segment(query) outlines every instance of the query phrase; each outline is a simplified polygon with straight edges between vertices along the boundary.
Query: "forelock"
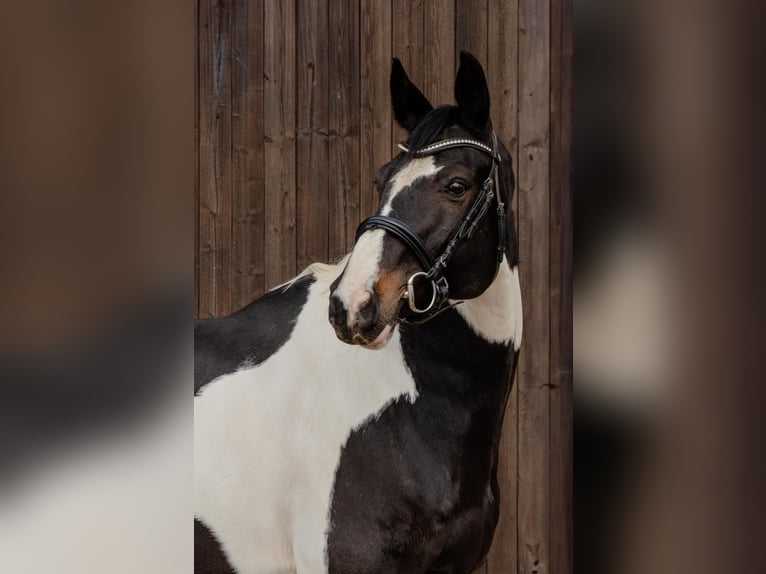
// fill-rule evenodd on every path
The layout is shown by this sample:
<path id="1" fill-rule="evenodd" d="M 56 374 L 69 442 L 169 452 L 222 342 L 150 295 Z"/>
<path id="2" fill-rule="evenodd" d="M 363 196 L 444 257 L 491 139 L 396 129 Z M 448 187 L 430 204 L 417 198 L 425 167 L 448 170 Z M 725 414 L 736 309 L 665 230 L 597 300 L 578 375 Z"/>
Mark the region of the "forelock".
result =
<path id="1" fill-rule="evenodd" d="M 429 111 L 413 130 L 406 141 L 407 146 L 412 150 L 416 150 L 424 147 L 434 142 L 441 132 L 451 124 L 457 123 L 458 117 L 458 109 L 456 106 L 444 105 Z"/>

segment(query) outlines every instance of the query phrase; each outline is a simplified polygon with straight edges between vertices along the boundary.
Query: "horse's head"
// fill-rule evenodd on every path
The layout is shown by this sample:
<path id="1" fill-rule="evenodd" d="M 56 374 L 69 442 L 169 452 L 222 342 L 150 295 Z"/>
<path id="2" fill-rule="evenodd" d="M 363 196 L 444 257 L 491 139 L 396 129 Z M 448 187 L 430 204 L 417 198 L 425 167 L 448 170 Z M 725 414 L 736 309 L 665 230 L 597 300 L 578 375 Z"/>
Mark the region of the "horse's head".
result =
<path id="1" fill-rule="evenodd" d="M 409 134 L 398 155 L 378 170 L 374 180 L 380 196 L 379 212 L 360 225 L 355 246 L 342 273 L 331 287 L 329 317 L 341 341 L 377 348 L 385 345 L 399 320 L 419 321 L 426 320 L 448 305 L 448 300 L 475 298 L 488 288 L 513 237 L 512 219 L 509 204 L 514 186 L 510 155 L 495 137 L 489 117 L 489 92 L 482 67 L 472 55 L 462 52 L 455 87 L 456 106 L 433 107 L 417 87 L 411 83 L 399 61 L 394 59 L 390 81 L 395 119 Z"/>

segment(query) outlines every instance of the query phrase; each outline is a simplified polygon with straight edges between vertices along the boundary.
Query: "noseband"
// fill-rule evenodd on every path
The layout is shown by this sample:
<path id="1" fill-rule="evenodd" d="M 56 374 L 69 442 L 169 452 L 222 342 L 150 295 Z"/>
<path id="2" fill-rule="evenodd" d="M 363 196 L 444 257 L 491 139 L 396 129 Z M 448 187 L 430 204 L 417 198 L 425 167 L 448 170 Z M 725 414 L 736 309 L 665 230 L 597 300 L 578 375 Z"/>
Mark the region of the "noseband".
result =
<path id="1" fill-rule="evenodd" d="M 442 140 L 413 151 L 403 143 L 398 144 L 401 150 L 416 157 L 430 156 L 449 149 L 468 147 L 482 152 L 492 157 L 492 166 L 477 195 L 458 229 L 453 235 L 440 255 L 434 259 L 418 235 L 409 226 L 395 218 L 384 215 L 375 215 L 368 218 L 359 225 L 356 232 L 357 241 L 365 231 L 376 228 L 382 229 L 399 239 L 415 255 L 423 270 L 412 275 L 407 282 L 407 288 L 402 297 L 406 299 L 411 311 L 422 316 L 421 320 L 412 322 L 423 322 L 428 320 L 449 307 L 449 286 L 444 275 L 449 261 L 458 245 L 465 240 L 471 238 L 477 226 L 488 210 L 493 200 L 496 204 L 498 231 L 496 273 L 502 260 L 506 247 L 505 207 L 499 196 L 499 188 L 497 179 L 498 165 L 501 160 L 497 150 L 497 138 L 492 133 L 492 148 L 477 140 L 458 138 Z M 415 294 L 417 281 L 429 281 L 431 286 L 432 295 L 427 306 L 418 308 Z"/>

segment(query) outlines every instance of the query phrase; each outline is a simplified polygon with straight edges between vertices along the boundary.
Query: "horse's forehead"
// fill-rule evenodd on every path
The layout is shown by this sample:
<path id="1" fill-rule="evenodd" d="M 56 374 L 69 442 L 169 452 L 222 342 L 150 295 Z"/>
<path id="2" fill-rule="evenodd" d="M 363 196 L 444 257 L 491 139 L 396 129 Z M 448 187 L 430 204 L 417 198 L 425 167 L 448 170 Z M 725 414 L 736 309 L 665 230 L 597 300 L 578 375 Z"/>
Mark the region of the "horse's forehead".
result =
<path id="1" fill-rule="evenodd" d="M 403 163 L 395 172 L 391 177 L 387 186 L 387 195 L 385 203 L 381 209 L 382 214 L 388 214 L 391 210 L 393 200 L 399 193 L 420 179 L 433 177 L 442 168 L 435 163 L 433 156 L 427 156 L 425 157 L 414 157 Z"/>

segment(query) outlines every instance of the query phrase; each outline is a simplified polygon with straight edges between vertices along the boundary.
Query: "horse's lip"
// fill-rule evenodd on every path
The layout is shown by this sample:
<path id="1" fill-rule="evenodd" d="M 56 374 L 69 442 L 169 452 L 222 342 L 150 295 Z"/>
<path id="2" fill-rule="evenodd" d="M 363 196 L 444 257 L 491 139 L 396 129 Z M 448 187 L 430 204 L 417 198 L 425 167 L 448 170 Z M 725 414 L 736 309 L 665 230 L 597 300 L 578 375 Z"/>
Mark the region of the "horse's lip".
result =
<path id="1" fill-rule="evenodd" d="M 390 323 L 384 326 L 384 327 L 376 337 L 373 341 L 365 344 L 364 347 L 368 349 L 375 350 L 379 349 L 386 345 L 393 333 L 395 325 Z"/>
<path id="2" fill-rule="evenodd" d="M 389 323 L 385 324 L 381 330 L 372 341 L 367 340 L 357 339 L 356 342 L 365 348 L 373 350 L 379 349 L 385 346 L 390 339 L 401 318 L 401 311 L 404 305 L 404 299 L 400 298 L 395 311 Z"/>

